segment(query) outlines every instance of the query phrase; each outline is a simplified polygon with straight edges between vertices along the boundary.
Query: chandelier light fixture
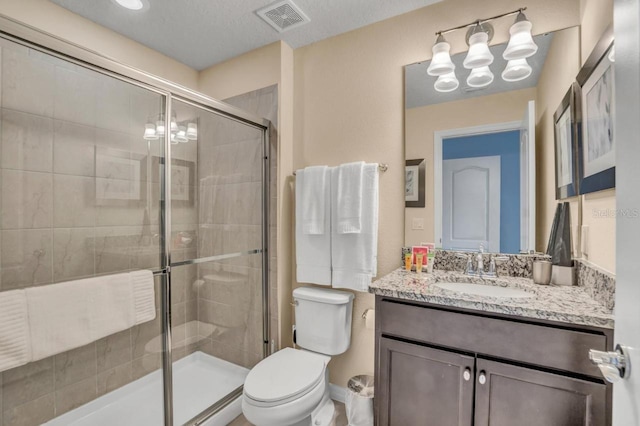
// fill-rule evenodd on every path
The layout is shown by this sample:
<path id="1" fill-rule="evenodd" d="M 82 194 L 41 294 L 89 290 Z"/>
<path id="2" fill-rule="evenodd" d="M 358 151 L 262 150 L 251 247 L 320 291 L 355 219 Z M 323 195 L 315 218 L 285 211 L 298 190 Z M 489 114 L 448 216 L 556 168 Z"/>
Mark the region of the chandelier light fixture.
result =
<path id="1" fill-rule="evenodd" d="M 435 90 L 439 92 L 450 92 L 456 90 L 459 86 L 459 82 L 455 72 L 455 66 L 450 57 L 450 45 L 444 38 L 444 34 L 463 29 L 467 29 L 466 39 L 469 48 L 463 63 L 464 68 L 471 70 L 466 80 L 467 86 L 475 88 L 481 88 L 490 85 L 494 80 L 494 74 L 490 67 L 494 62 L 494 57 L 490 50 L 489 45 L 493 37 L 494 29 L 490 21 L 510 16 L 517 15 L 516 22 L 509 28 L 510 37 L 502 58 L 507 61 L 507 65 L 500 75 L 505 82 L 514 82 L 524 80 L 532 74 L 532 69 L 526 59 L 534 55 L 538 50 L 531 33 L 532 25 L 524 14 L 526 7 L 510 12 L 440 31 L 436 33 L 437 38 L 432 50 L 433 54 L 431 62 L 427 70 L 428 74 L 437 78 L 434 84 Z"/>
<path id="2" fill-rule="evenodd" d="M 194 121 L 190 121 L 178 122 L 174 113 L 170 121 L 170 140 L 172 144 L 185 143 L 192 141 L 197 140 L 198 134 L 197 123 Z M 145 127 L 143 138 L 150 141 L 164 138 L 166 125 L 165 124 L 164 114 L 159 114 L 149 119 Z"/>

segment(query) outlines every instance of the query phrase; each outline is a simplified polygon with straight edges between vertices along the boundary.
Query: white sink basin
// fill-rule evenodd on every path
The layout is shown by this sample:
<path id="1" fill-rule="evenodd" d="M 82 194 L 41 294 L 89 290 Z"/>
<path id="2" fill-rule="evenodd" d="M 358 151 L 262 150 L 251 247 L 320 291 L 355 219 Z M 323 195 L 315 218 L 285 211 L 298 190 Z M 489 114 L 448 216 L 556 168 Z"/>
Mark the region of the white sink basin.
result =
<path id="1" fill-rule="evenodd" d="M 514 288 L 480 284 L 443 282 L 444 283 L 436 283 L 435 286 L 443 289 L 460 293 L 500 298 L 529 298 L 534 296 L 534 294 L 520 289 Z"/>

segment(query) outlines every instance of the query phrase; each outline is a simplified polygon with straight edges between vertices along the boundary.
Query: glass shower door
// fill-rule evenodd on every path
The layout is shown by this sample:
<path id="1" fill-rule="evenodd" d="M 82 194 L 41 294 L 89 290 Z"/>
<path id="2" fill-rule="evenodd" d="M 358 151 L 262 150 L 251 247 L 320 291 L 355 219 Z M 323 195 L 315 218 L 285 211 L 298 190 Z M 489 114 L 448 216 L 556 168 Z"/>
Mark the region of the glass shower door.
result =
<path id="1" fill-rule="evenodd" d="M 5 39 L 0 39 L 1 71 L 1 165 L 0 297 L 27 289 L 60 289 L 60 283 L 142 269 L 161 269 L 160 184 L 152 173 L 153 158 L 164 157 L 163 143 L 143 139 L 147 118 L 163 112 L 165 96 L 148 88 L 112 77 L 80 65 Z M 156 318 L 79 345 L 52 351 L 49 355 L 0 371 L 0 425 L 40 425 L 122 424 L 136 419 L 121 417 L 128 410 L 139 416 L 137 424 L 162 424 L 162 353 L 159 302 L 160 279 L 155 277 Z M 38 313 L 53 322 L 60 313 L 54 304 L 44 305 Z M 70 294 L 60 299 L 71 311 L 76 308 Z M 59 330 L 71 336 L 74 330 Z M 97 411 L 87 413 L 89 404 Z"/>
<path id="2" fill-rule="evenodd" d="M 174 424 L 183 424 L 238 389 L 243 383 L 247 373 L 263 356 L 263 331 L 262 256 L 264 133 L 261 129 L 185 102 L 173 99 L 172 104 L 172 118 L 176 123 L 171 148 L 171 263 L 172 333 Z"/>

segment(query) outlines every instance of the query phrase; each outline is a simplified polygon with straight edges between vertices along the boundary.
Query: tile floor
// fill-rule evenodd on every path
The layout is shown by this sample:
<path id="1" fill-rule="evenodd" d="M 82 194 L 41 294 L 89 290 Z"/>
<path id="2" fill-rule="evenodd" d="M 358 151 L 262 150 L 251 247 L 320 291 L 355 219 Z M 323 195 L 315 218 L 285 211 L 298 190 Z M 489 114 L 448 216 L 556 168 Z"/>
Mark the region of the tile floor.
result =
<path id="1" fill-rule="evenodd" d="M 345 409 L 345 405 L 342 403 L 334 401 L 336 410 L 333 421 L 330 426 L 347 426 L 348 424 Z M 243 415 L 239 416 L 227 426 L 252 426 L 252 424 L 247 421 Z"/>

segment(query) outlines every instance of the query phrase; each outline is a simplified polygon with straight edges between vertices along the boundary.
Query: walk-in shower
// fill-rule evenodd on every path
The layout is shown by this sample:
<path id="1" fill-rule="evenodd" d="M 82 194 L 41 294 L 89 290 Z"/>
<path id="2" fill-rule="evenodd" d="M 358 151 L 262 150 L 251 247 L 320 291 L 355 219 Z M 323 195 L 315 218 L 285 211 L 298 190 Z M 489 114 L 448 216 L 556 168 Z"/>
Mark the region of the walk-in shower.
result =
<path id="1" fill-rule="evenodd" d="M 238 397 L 247 372 L 268 353 L 270 347 L 268 266 L 270 145 L 269 121 L 151 76 L 0 17 L 1 109 L 1 168 L 0 293 L 142 269 L 154 272 L 156 318 L 79 347 L 0 372 L 0 425 L 138 425 L 225 424 L 239 413 Z"/>

